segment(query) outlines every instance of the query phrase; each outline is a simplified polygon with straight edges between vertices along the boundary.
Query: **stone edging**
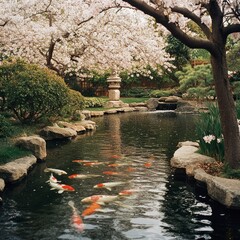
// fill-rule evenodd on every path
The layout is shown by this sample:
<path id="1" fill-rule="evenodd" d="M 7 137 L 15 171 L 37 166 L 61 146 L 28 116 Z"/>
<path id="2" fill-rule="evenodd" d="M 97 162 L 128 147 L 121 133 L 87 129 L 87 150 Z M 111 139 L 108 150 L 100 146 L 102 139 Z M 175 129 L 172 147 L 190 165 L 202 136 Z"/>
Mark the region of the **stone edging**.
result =
<path id="1" fill-rule="evenodd" d="M 240 210 L 240 180 L 234 179 L 230 179 L 219 177 L 213 176 L 206 173 L 203 169 L 199 167 L 199 164 L 207 162 L 211 162 L 215 161 L 214 159 L 203 155 L 196 152 L 198 150 L 197 143 L 191 142 L 184 142 L 179 144 L 180 148 L 176 150 L 172 158 L 170 163 L 173 168 L 178 169 L 184 169 L 187 175 L 195 178 L 195 180 L 206 184 L 208 195 L 214 200 L 231 209 L 236 209 Z"/>

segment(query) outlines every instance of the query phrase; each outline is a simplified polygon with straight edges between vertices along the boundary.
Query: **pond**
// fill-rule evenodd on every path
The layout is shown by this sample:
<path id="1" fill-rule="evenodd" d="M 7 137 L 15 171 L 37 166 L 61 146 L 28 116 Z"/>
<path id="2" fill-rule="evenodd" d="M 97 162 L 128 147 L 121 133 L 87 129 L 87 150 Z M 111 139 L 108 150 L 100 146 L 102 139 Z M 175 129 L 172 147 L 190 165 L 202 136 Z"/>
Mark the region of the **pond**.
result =
<path id="1" fill-rule="evenodd" d="M 7 240 L 60 239 L 97 239 L 102 240 L 113 239 L 117 240 L 132 239 L 147 239 L 152 240 L 167 239 L 185 240 L 196 239 L 240 239 L 240 225 L 239 212 L 229 211 L 211 200 L 206 196 L 205 192 L 175 175 L 171 169 L 169 163 L 179 141 L 195 140 L 194 128 L 197 116 L 158 111 L 143 113 L 128 113 L 106 116 L 99 118 L 93 119 L 97 124 L 97 130 L 78 137 L 72 141 L 60 142 L 53 142 L 48 144 L 48 155 L 45 163 L 38 164 L 22 182 L 8 187 L 3 194 L 4 204 L 0 208 L 0 223 L 1 239 Z M 53 175 L 62 183 L 72 186 L 76 191 L 59 193 L 51 188 L 47 181 L 51 174 L 44 171 L 46 167 L 61 169 L 67 172 L 67 175 Z M 89 204 L 85 204 L 80 200 L 93 195 L 105 195 L 116 196 L 115 200 L 99 204 L 87 214 L 85 210 L 89 208 Z M 73 203 L 76 211 L 82 216 L 83 224 L 81 230 L 71 223 L 74 211 L 68 202 Z M 111 188 L 94 188 L 98 183 L 115 182 L 120 184 Z M 74 174 L 88 174 L 97 175 L 86 179 L 68 178 Z M 118 195 L 122 190 L 132 190 L 132 195 Z M 94 162 L 93 166 L 84 162 L 78 162 L 73 160 L 82 160 Z"/>

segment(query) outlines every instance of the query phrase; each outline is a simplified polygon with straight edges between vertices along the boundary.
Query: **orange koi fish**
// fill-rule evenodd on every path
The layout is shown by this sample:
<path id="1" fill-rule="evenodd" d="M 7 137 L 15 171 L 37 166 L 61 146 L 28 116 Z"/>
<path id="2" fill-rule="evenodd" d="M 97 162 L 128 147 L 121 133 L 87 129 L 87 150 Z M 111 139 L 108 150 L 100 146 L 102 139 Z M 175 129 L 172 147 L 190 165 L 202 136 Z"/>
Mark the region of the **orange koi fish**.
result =
<path id="1" fill-rule="evenodd" d="M 143 165 L 147 168 L 148 168 L 152 166 L 152 163 L 151 162 L 147 162 Z"/>
<path id="2" fill-rule="evenodd" d="M 97 208 L 98 209 L 102 207 L 96 202 L 93 202 L 91 205 L 82 212 L 81 216 L 84 217 L 88 215 L 90 215 L 96 212 Z"/>
<path id="3" fill-rule="evenodd" d="M 113 155 L 109 158 L 118 159 L 122 157 L 119 155 Z"/>
<path id="4" fill-rule="evenodd" d="M 71 162 L 81 163 L 85 163 L 90 162 L 92 161 L 86 160 L 74 160 Z"/>
<path id="5" fill-rule="evenodd" d="M 109 164 L 106 166 L 113 167 L 118 167 L 130 165 L 126 163 L 112 163 L 114 164 Z"/>
<path id="6" fill-rule="evenodd" d="M 82 203 L 97 203 L 101 205 L 105 205 L 105 203 L 109 203 L 118 199 L 120 197 L 117 195 L 94 195 L 87 197 L 81 200 Z"/>
<path id="7" fill-rule="evenodd" d="M 104 171 L 103 174 L 107 175 L 118 176 L 124 176 L 125 174 L 121 172 L 108 171 Z"/>
<path id="8" fill-rule="evenodd" d="M 90 167 L 95 166 L 106 164 L 103 162 L 87 162 L 82 165 L 87 166 L 92 166 Z"/>
<path id="9" fill-rule="evenodd" d="M 78 211 L 75 206 L 73 201 L 69 201 L 68 204 L 72 209 L 72 213 L 71 222 L 72 226 L 79 232 L 83 232 L 84 230 L 84 224 L 82 219 L 78 212 Z"/>
<path id="10" fill-rule="evenodd" d="M 130 167 L 129 167 L 125 170 L 128 172 L 134 172 L 136 170 L 134 168 Z"/>

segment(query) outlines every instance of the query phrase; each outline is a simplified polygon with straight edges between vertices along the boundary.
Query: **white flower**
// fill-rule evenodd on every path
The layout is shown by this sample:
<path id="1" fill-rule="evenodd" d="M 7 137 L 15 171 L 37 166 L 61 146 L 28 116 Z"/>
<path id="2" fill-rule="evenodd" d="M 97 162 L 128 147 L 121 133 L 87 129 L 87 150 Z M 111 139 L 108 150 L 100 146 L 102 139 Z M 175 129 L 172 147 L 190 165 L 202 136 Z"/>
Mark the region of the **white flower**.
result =
<path id="1" fill-rule="evenodd" d="M 213 135 L 206 135 L 208 136 L 204 136 L 203 139 L 205 142 L 206 143 L 210 144 L 212 141 L 216 139 L 217 138 Z"/>

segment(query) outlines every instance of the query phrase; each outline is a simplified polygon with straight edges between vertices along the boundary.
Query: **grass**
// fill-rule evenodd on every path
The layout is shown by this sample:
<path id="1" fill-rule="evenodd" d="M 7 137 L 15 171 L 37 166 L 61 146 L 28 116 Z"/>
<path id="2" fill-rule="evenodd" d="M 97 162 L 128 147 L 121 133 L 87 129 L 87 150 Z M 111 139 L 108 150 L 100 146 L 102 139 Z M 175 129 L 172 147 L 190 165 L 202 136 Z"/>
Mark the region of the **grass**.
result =
<path id="1" fill-rule="evenodd" d="M 119 99 L 125 103 L 129 103 L 127 104 L 131 103 L 135 103 L 144 102 L 148 100 L 150 98 L 129 98 L 125 97 L 127 98 L 121 97 L 123 98 Z"/>

